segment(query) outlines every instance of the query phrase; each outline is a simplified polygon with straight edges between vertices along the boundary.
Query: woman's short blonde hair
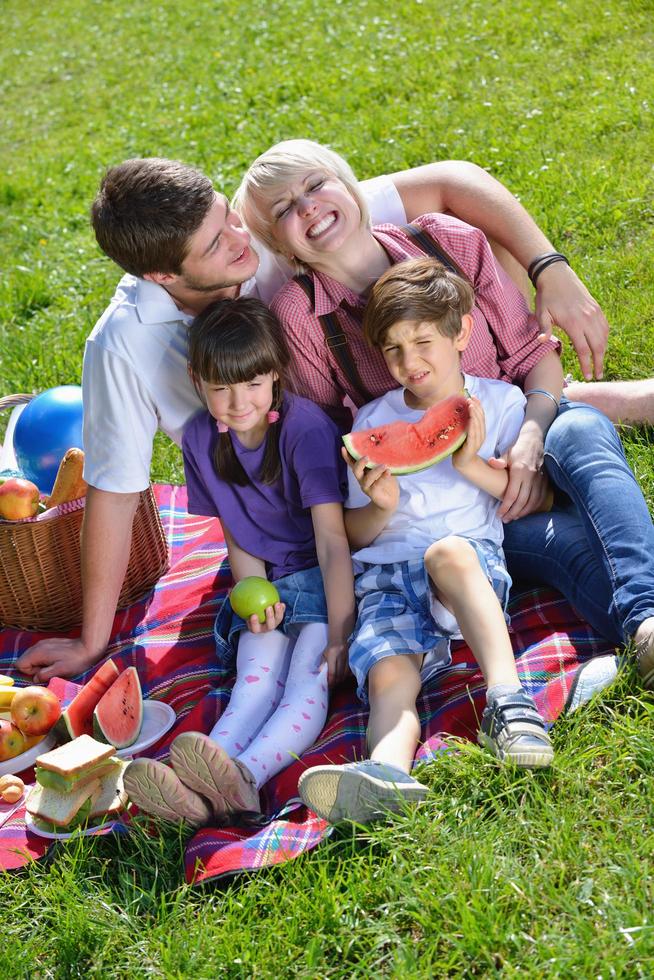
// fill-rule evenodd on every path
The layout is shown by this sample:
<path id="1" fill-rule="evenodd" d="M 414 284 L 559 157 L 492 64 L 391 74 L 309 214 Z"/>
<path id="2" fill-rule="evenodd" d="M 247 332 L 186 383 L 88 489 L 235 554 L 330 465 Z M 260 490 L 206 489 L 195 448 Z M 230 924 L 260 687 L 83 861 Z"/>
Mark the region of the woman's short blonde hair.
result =
<path id="1" fill-rule="evenodd" d="M 326 147 L 313 141 L 300 139 L 279 142 L 259 156 L 248 168 L 232 200 L 232 205 L 242 217 L 248 228 L 259 240 L 273 251 L 282 254 L 282 249 L 272 234 L 273 222 L 270 215 L 265 209 L 265 200 L 271 193 L 285 187 L 290 180 L 305 173 L 308 169 L 315 168 L 339 179 L 345 186 L 358 205 L 361 215 L 361 227 L 370 227 L 370 217 L 367 205 L 355 176 L 348 163 L 338 154 Z"/>

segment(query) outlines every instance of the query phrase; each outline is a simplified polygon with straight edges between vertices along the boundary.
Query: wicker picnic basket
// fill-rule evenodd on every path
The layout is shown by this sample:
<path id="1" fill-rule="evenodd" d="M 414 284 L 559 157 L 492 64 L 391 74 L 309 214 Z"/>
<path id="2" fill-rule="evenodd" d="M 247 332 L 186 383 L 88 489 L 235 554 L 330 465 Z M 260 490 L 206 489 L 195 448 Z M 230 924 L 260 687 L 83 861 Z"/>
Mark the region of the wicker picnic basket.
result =
<path id="1" fill-rule="evenodd" d="M 47 520 L 20 522 L 0 521 L 0 623 L 5 626 L 43 631 L 66 631 L 80 623 L 82 618 L 82 595 L 80 561 L 80 532 L 84 511 L 81 507 L 71 512 L 59 514 Z M 134 521 L 129 562 L 118 603 L 119 608 L 128 606 L 151 590 L 169 565 L 169 549 L 152 488 L 141 493 Z M 33 395 L 0 397 L 0 410 L 29 401 Z"/>

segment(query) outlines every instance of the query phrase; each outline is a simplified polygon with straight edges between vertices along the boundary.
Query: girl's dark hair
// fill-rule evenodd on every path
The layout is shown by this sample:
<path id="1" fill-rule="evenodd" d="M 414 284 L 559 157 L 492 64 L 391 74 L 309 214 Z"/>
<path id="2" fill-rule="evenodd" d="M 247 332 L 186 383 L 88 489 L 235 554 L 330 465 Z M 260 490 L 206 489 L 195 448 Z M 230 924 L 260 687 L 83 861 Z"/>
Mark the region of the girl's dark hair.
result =
<path id="1" fill-rule="evenodd" d="M 248 382 L 260 375 L 275 371 L 280 379 L 274 382 L 271 410 L 281 412 L 284 381 L 290 361 L 290 355 L 282 330 L 276 317 L 261 301 L 250 297 L 234 299 L 221 300 L 210 305 L 195 319 L 189 330 L 188 365 L 190 374 L 196 389 L 201 395 L 200 380 L 213 384 L 234 384 Z M 250 482 L 235 452 L 229 432 L 217 434 L 213 457 L 214 468 L 219 476 L 227 482 L 243 486 Z M 278 479 L 281 471 L 279 452 L 279 424 L 273 424 L 269 427 L 259 479 L 266 484 L 272 484 Z"/>

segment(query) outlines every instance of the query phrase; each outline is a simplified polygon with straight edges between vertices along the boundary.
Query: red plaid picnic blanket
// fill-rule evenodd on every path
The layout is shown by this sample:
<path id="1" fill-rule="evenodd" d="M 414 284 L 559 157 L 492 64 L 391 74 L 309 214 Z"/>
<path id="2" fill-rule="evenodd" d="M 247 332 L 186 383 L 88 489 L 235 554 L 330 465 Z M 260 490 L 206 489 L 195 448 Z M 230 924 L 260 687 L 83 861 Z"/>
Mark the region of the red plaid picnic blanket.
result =
<path id="1" fill-rule="evenodd" d="M 209 731 L 226 706 L 234 678 L 221 671 L 214 655 L 212 628 L 217 608 L 231 581 L 222 532 L 218 521 L 186 514 L 186 488 L 159 484 L 154 490 L 171 547 L 171 568 L 148 597 L 117 613 L 108 652 L 120 667 L 137 666 L 145 696 L 169 703 L 178 717 L 171 731 L 143 754 L 165 760 L 172 739 L 183 730 Z M 206 828 L 196 833 L 187 844 L 185 863 L 186 881 L 197 883 L 243 871 L 282 863 L 318 845 L 330 832 L 329 826 L 297 803 L 297 780 L 307 766 L 364 757 L 366 714 L 356 697 L 353 683 L 345 683 L 333 694 L 328 721 L 315 747 L 262 788 L 262 805 L 272 820 L 262 828 Z M 593 633 L 558 594 L 543 589 L 518 596 L 511 603 L 513 641 L 521 679 L 551 722 L 562 712 L 578 671 L 590 658 L 612 652 L 612 647 Z M 485 700 L 484 683 L 467 646 L 455 643 L 452 666 L 421 694 L 418 705 L 423 728 L 418 760 L 437 758 L 448 734 L 474 740 Z M 27 832 L 22 809 L 0 828 L 0 868 L 13 869 L 44 856 L 52 842 Z M 6 629 L 0 631 L 0 673 L 13 674 L 16 657 L 43 635 Z M 52 684 L 63 699 L 69 701 L 79 685 L 58 680 Z"/>

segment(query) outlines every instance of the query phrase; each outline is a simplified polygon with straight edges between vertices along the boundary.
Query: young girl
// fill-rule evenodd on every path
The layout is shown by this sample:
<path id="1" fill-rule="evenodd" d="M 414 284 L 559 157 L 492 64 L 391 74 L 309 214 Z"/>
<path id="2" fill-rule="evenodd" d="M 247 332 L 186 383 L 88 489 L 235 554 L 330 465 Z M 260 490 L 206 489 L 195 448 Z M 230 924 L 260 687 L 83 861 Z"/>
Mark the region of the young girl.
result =
<path id="1" fill-rule="evenodd" d="M 347 668 L 347 641 L 354 624 L 353 574 L 342 511 L 346 482 L 336 427 L 315 404 L 284 391 L 284 376 L 291 358 L 274 314 L 255 298 L 243 298 L 215 303 L 194 321 L 189 334 L 189 372 L 208 410 L 195 417 L 184 432 L 183 446 L 189 512 L 221 518 L 234 581 L 249 576 L 265 576 L 276 584 L 281 601 L 266 609 L 264 625 L 255 614 L 245 623 L 225 600 L 216 620 L 215 633 L 219 659 L 228 665 L 236 652 L 236 681 L 227 708 L 209 735 L 182 733 L 171 746 L 171 769 L 150 759 L 135 760 L 126 771 L 125 784 L 131 799 L 149 813 L 197 825 L 232 811 L 259 811 L 259 787 L 312 745 L 325 723 L 328 697 L 327 685 L 341 680 Z"/>

